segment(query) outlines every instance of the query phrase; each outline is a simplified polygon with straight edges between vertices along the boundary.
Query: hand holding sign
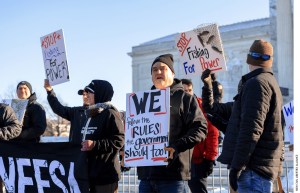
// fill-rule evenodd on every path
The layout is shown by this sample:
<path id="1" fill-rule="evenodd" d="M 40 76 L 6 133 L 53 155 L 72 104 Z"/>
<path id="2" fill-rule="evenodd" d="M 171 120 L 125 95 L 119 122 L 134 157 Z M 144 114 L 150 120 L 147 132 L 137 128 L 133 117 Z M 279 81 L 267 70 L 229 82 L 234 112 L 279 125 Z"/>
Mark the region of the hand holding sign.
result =
<path id="1" fill-rule="evenodd" d="M 173 160 L 174 158 L 175 149 L 171 147 L 165 147 L 164 150 L 169 152 L 169 156 L 170 157 L 166 158 L 165 162 L 169 162 Z"/>

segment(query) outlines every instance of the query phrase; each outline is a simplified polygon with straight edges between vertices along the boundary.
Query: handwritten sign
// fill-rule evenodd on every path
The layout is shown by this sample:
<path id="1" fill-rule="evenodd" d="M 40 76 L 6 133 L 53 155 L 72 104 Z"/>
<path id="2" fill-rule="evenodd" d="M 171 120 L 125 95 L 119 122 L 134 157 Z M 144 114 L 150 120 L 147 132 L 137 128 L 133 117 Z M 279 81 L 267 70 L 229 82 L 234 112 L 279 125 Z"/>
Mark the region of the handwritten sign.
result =
<path id="1" fill-rule="evenodd" d="M 168 165 L 164 161 L 168 156 L 168 152 L 164 150 L 164 147 L 168 146 L 169 139 L 168 135 L 169 131 L 170 107 L 170 88 L 159 90 L 150 90 L 127 94 L 126 105 L 125 134 L 125 140 L 124 163 L 125 167 L 148 166 Z"/>
<path id="2" fill-rule="evenodd" d="M 11 106 L 15 113 L 17 117 L 17 118 L 21 124 L 23 123 L 23 119 L 25 114 L 28 102 L 28 99 L 3 99 L 1 102 L 10 106 Z"/>
<path id="3" fill-rule="evenodd" d="M 69 81 L 69 73 L 65 48 L 63 32 L 62 29 L 47 35 L 40 38 L 41 44 L 44 63 L 45 69 L 46 77 L 49 81 L 50 85 L 55 85 Z"/>
<path id="4" fill-rule="evenodd" d="M 212 25 L 207 25 L 196 29 L 191 31 L 180 33 L 176 38 L 176 46 L 178 50 L 180 58 L 180 62 L 182 66 L 181 70 L 183 70 L 184 74 L 188 76 L 191 75 L 197 75 L 202 73 L 207 68 L 213 71 L 226 71 L 226 64 L 223 50 L 220 35 L 217 24 L 210 24 Z"/>
<path id="5" fill-rule="evenodd" d="M 283 106 L 283 112 L 285 120 L 286 125 L 285 128 L 285 133 L 289 135 L 288 136 L 290 140 L 290 144 L 294 144 L 294 107 L 293 100 L 287 104 Z"/>

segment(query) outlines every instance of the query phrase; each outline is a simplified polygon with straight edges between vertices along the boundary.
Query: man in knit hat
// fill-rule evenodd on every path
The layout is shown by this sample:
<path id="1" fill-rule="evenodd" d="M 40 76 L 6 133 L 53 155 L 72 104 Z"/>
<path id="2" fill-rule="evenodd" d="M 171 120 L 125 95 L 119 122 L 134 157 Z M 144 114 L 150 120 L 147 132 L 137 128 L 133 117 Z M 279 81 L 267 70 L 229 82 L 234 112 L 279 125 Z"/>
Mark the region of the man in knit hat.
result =
<path id="1" fill-rule="evenodd" d="M 247 62 L 249 66 L 250 72 L 242 77 L 238 87 L 238 93 L 234 98 L 234 103 L 214 103 L 212 95 L 212 88 L 211 84 L 210 71 L 204 71 L 201 78 L 204 83 L 202 94 L 203 102 L 203 106 L 206 112 L 213 115 L 216 114 L 228 121 L 225 133 L 222 152 L 217 160 L 224 164 L 227 164 L 230 169 L 229 179 L 232 190 L 240 192 L 258 192 L 271 193 L 274 180 L 280 175 L 283 153 L 284 142 L 283 141 L 283 132 L 281 120 L 282 98 L 281 91 L 272 71 L 273 52 L 273 48 L 271 44 L 264 40 L 255 40 L 251 46 L 247 56 Z"/>
<path id="2" fill-rule="evenodd" d="M 42 105 L 36 101 L 37 99 L 36 94 L 32 92 L 32 87 L 30 83 L 26 81 L 21 81 L 17 86 L 16 92 L 19 99 L 28 99 L 28 105 L 27 105 L 22 125 L 22 131 L 20 135 L 16 138 L 13 140 L 19 141 L 38 142 L 40 141 L 40 137 L 44 132 L 46 129 L 46 114 L 44 109 Z"/>
<path id="3" fill-rule="evenodd" d="M 175 76 L 173 64 L 173 56 L 170 54 L 164 54 L 155 58 L 151 66 L 152 81 L 153 83 L 152 89 L 163 89 L 170 88 L 170 113 L 169 146 L 164 149 L 169 152 L 169 157 L 165 160 L 169 164 L 166 166 L 158 166 L 138 167 L 138 176 L 140 180 L 139 189 L 139 193 L 152 192 L 177 193 L 185 192 L 187 181 L 191 179 L 190 172 L 190 166 L 193 149 L 194 146 L 205 139 L 207 131 L 207 123 L 195 97 L 185 92 L 182 83 L 179 79 L 174 78 Z"/>

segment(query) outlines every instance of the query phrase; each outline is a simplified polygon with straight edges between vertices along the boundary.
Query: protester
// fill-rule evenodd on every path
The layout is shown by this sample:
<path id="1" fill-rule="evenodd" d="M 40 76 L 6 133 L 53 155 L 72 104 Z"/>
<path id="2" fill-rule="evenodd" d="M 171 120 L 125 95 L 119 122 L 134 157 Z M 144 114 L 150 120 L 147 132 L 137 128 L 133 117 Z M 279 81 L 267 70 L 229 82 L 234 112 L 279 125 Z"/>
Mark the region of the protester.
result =
<path id="1" fill-rule="evenodd" d="M 163 89 L 170 88 L 170 117 L 169 140 L 169 146 L 164 149 L 169 152 L 169 157 L 165 159 L 169 164 L 166 166 L 158 166 L 138 167 L 138 173 L 140 181 L 139 188 L 140 193 L 156 192 L 173 193 L 180 193 L 184 192 L 187 185 L 187 181 L 190 180 L 190 167 L 192 153 L 194 145 L 204 140 L 207 132 L 207 123 L 203 114 L 200 109 L 195 97 L 188 94 L 184 91 L 181 81 L 178 79 L 174 78 L 173 56 L 170 54 L 166 54 L 157 57 L 152 64 L 151 71 L 153 84 L 152 89 Z"/>
<path id="2" fill-rule="evenodd" d="M 8 140 L 18 137 L 21 132 L 21 130 L 22 126 L 20 125 L 15 113 L 11 107 L 5 104 L 1 103 L 0 104 L 0 140 Z M 2 193 L 4 187 L 2 179 L 0 177 L 0 193 Z"/>
<path id="3" fill-rule="evenodd" d="M 124 144 L 124 127 L 119 112 L 111 103 L 112 98 L 114 93 L 112 85 L 108 82 L 104 80 L 93 80 L 86 88 L 88 95 L 88 99 L 90 106 L 87 111 L 88 119 L 83 132 L 82 151 L 88 151 L 88 161 L 89 173 L 90 193 L 118 193 L 118 182 L 120 178 L 120 165 L 118 157 L 118 153 Z"/>
<path id="4" fill-rule="evenodd" d="M 202 95 L 204 108 L 208 113 L 221 115 L 221 117 L 230 117 L 225 133 L 222 152 L 218 159 L 222 164 L 227 164 L 230 169 L 229 179 L 232 189 L 240 193 L 247 192 L 272 192 L 273 181 L 278 177 L 282 164 L 283 146 L 284 148 L 283 137 L 283 132 L 281 120 L 282 98 L 280 89 L 271 69 L 273 60 L 273 47 L 269 42 L 262 40 L 255 40 L 251 46 L 247 58 L 247 62 L 249 65 L 250 72 L 242 77 L 238 87 L 238 93 L 234 98 L 234 103 L 213 103 L 212 96 L 211 78 L 209 78 L 209 70 L 203 73 L 202 78 L 204 85 Z"/>
<path id="5" fill-rule="evenodd" d="M 85 112 L 85 111 L 88 107 L 89 103 L 88 104 L 87 92 L 83 89 L 78 90 L 78 95 L 82 95 L 83 102 L 83 106 L 79 106 L 73 107 L 63 106 L 59 101 L 52 87 L 49 83 L 49 80 L 45 79 L 44 84 L 44 88 L 46 89 L 47 93 L 47 99 L 51 108 L 53 112 L 65 119 L 69 121 L 70 121 L 71 124 L 69 138 L 69 142 L 76 144 L 81 144 L 82 141 L 81 136 L 82 136 L 81 132 L 87 119 Z"/>
<path id="6" fill-rule="evenodd" d="M 21 126 L 18 120 L 14 111 L 10 106 L 6 105 L 7 104 L 0 103 L 0 140 L 8 140 L 18 137 L 21 132 Z"/>
<path id="7" fill-rule="evenodd" d="M 212 125 L 210 121 L 206 119 L 208 124 L 207 131 L 207 136 L 205 140 L 195 145 L 193 152 L 191 166 L 191 180 L 188 181 L 188 184 L 192 193 L 208 193 L 207 186 L 207 178 L 213 171 L 214 161 L 218 153 L 218 140 L 219 132 L 216 127 Z M 193 96 L 194 94 L 192 81 L 188 79 L 181 79 L 185 92 L 186 92 Z M 197 97 L 198 103 L 203 113 L 202 103 L 202 99 Z M 206 118 L 206 114 L 204 113 L 204 114 Z"/>
<path id="8" fill-rule="evenodd" d="M 19 99 L 28 99 L 28 102 L 25 113 L 22 126 L 22 131 L 20 135 L 16 138 L 13 140 L 20 141 L 34 142 L 38 142 L 40 141 L 40 137 L 44 132 L 46 129 L 46 114 L 44 109 L 42 105 L 37 102 L 37 98 L 35 93 L 32 93 L 32 87 L 30 83 L 26 81 L 21 81 L 17 86 L 17 95 Z"/>

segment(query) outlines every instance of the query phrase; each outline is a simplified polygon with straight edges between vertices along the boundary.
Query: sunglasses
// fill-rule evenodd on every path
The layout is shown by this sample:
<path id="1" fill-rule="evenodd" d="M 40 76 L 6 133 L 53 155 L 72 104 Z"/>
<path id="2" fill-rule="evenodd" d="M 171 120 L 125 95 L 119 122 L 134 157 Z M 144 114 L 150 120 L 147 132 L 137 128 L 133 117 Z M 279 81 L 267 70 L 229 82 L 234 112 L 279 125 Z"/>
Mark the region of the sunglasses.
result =
<path id="1" fill-rule="evenodd" d="M 264 61 L 268 60 L 272 57 L 270 55 L 262 54 L 254 52 L 249 52 L 248 55 L 250 55 L 253 59 L 258 60 L 260 59 Z"/>

